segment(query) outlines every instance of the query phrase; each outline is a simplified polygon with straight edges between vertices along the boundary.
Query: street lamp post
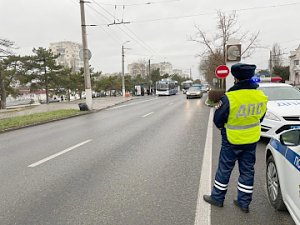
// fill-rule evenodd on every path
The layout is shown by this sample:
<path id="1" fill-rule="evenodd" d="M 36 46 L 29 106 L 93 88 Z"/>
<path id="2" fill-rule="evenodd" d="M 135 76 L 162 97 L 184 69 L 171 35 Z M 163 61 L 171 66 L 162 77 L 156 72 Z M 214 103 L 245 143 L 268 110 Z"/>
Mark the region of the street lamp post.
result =
<path id="1" fill-rule="evenodd" d="M 151 60 L 153 56 L 151 56 L 148 61 L 148 73 L 149 87 L 150 93 L 152 89 L 152 87 L 153 81 L 151 75 Z"/>
<path id="2" fill-rule="evenodd" d="M 124 45 L 129 42 L 131 41 L 127 41 L 123 43 L 122 46 L 122 94 L 124 98 L 125 96 L 125 85 L 124 70 L 124 48 L 125 50 Z"/>

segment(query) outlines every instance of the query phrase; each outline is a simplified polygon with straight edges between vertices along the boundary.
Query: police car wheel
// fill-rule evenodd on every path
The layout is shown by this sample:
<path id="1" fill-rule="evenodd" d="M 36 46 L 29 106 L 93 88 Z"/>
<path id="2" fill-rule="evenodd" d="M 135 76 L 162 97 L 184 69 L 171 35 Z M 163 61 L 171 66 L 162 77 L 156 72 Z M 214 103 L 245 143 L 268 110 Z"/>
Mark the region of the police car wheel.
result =
<path id="1" fill-rule="evenodd" d="M 266 178 L 267 188 L 268 198 L 271 204 L 275 209 L 280 211 L 282 210 L 286 210 L 285 204 L 284 204 L 281 192 L 277 169 L 273 156 L 271 155 L 267 160 Z"/>

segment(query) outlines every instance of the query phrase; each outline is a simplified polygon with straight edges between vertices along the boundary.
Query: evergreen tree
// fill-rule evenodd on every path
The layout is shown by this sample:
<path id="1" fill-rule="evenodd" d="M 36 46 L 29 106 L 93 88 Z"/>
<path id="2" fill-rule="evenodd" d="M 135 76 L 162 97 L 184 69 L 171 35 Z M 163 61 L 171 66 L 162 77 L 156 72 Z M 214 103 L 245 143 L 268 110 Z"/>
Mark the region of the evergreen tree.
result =
<path id="1" fill-rule="evenodd" d="M 33 49 L 34 56 L 26 56 L 26 63 L 27 71 L 26 73 L 27 81 L 31 83 L 31 89 L 46 89 L 46 103 L 49 103 L 49 90 L 55 91 L 56 87 L 58 87 L 60 79 L 58 77 L 63 68 L 62 66 L 56 64 L 55 59 L 59 56 L 53 54 L 51 50 L 47 50 L 46 48 L 38 47 Z"/>

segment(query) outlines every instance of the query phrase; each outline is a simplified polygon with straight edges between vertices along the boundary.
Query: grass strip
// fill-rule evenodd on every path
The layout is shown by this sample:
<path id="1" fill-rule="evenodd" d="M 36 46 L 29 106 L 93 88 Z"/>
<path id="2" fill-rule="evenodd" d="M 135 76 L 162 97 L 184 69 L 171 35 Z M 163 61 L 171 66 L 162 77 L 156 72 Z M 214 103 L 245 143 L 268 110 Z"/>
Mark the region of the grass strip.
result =
<path id="1" fill-rule="evenodd" d="M 1 119 L 0 122 L 0 132 L 2 132 L 9 129 L 18 128 L 26 126 L 38 124 L 51 121 L 65 118 L 74 116 L 76 115 L 85 114 L 86 112 L 81 111 L 74 109 L 67 109 L 63 110 L 59 110 L 47 112 L 39 113 L 37 113 L 9 118 Z"/>

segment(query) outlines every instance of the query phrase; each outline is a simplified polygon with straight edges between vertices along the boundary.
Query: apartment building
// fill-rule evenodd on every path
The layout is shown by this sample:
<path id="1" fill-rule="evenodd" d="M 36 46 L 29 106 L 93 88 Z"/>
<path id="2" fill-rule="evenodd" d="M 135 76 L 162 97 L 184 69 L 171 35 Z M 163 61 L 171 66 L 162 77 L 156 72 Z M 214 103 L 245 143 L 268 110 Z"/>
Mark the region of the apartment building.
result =
<path id="1" fill-rule="evenodd" d="M 144 62 L 139 62 L 141 63 L 136 63 L 128 64 L 128 73 L 132 76 L 136 76 L 140 74 L 143 77 L 147 76 L 149 73 L 149 67 L 148 63 Z M 158 63 L 154 63 L 150 64 L 150 67 L 151 71 L 158 69 L 159 69 L 161 75 L 169 74 L 170 75 L 174 73 L 173 71 L 172 64 L 168 62 L 162 62 Z"/>
<path id="2" fill-rule="evenodd" d="M 82 49 L 82 45 L 74 42 L 68 41 L 64 41 L 62 42 L 50 43 L 50 48 L 54 54 L 59 54 L 59 56 L 57 59 L 57 63 L 68 68 L 72 68 L 74 72 L 78 72 L 83 66 L 83 61 L 80 57 L 80 50 Z"/>
<path id="3" fill-rule="evenodd" d="M 290 58 L 290 75 L 289 82 L 292 84 L 296 85 L 300 85 L 300 51 L 300 46 L 299 44 L 298 48 L 293 51 L 290 52 L 291 54 L 289 58 Z"/>
<path id="4" fill-rule="evenodd" d="M 145 63 L 131 63 L 133 64 L 128 64 L 128 68 L 127 66 L 128 72 L 130 75 L 136 77 L 134 76 L 141 75 L 143 77 L 144 77 L 149 74 L 147 72 L 147 67 Z"/>

